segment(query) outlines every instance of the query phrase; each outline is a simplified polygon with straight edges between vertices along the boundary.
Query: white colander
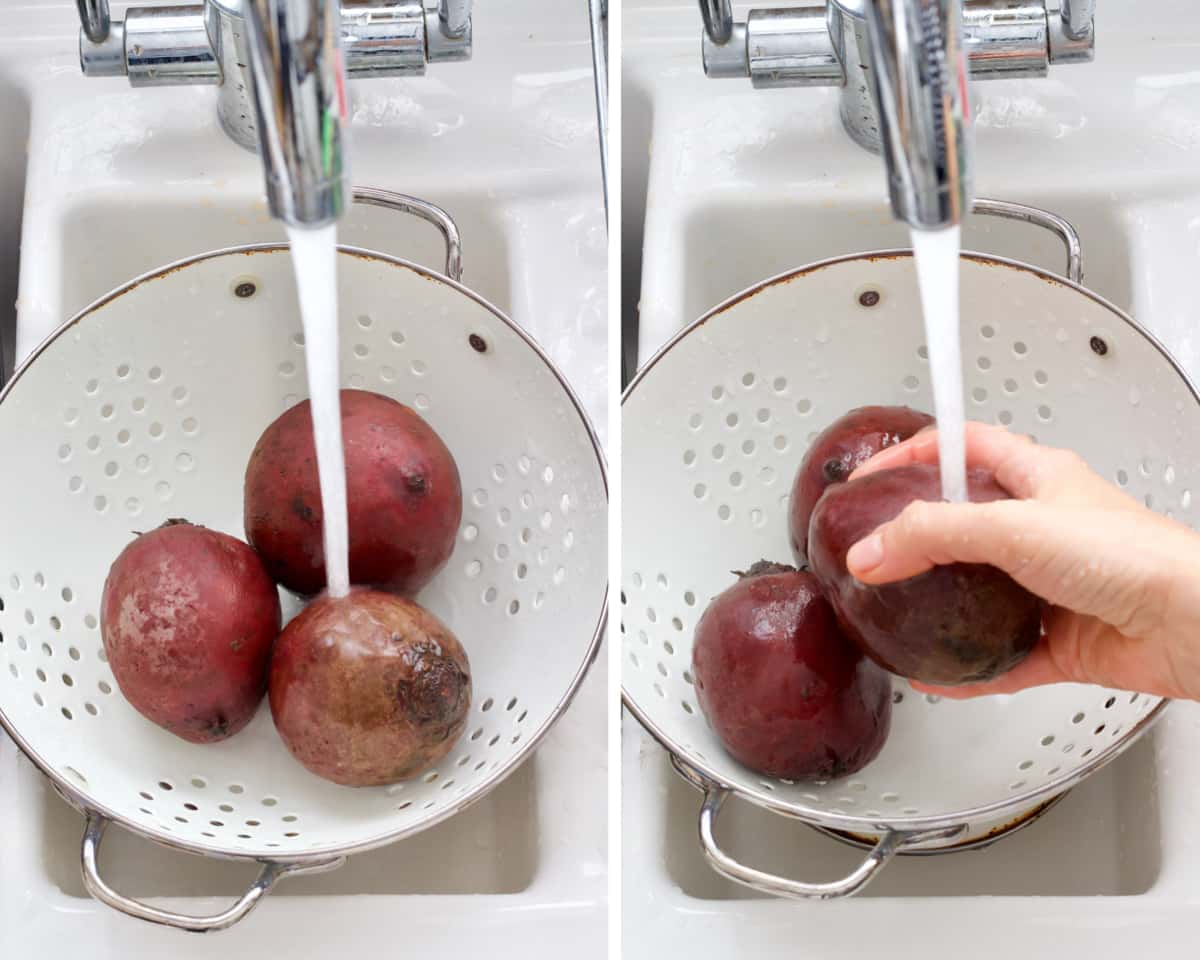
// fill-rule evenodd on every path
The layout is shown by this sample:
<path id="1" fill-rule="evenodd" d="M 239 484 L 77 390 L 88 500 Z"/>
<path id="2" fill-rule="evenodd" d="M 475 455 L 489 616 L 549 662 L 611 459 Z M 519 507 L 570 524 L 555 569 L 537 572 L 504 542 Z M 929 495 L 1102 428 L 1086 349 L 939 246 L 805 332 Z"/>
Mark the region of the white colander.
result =
<path id="1" fill-rule="evenodd" d="M 471 713 L 463 738 L 437 767 L 417 780 L 379 788 L 346 789 L 315 777 L 294 760 L 278 738 L 265 704 L 247 730 L 217 745 L 192 746 L 147 722 L 123 700 L 105 660 L 96 618 L 107 567 L 134 534 L 177 516 L 241 536 L 243 474 L 253 443 L 269 422 L 305 395 L 304 352 L 291 260 L 286 246 L 268 244 L 221 250 L 182 261 L 131 282 L 84 310 L 41 346 L 0 396 L 0 433 L 8 461 L 0 476 L 4 536 L 0 537 L 0 723 L 66 798 L 89 816 L 83 851 L 84 881 L 97 898 L 136 917 L 195 930 L 220 929 L 240 920 L 280 876 L 340 865 L 344 856 L 409 836 L 450 816 L 487 793 L 516 768 L 565 709 L 596 653 L 606 613 L 606 477 L 599 444 L 575 395 L 536 343 L 495 308 L 458 283 L 458 232 L 443 210 L 396 195 L 360 190 L 355 198 L 422 215 L 444 230 L 448 248 L 447 277 L 382 254 L 343 247 L 339 260 L 343 384 L 378 391 L 413 406 L 435 427 L 456 457 L 463 481 L 462 529 L 448 565 L 419 598 L 458 635 L 470 657 L 474 687 Z M 185 917 L 130 900 L 109 888 L 96 868 L 97 847 L 109 820 L 156 841 L 198 853 L 264 862 L 256 884 L 230 909 L 214 917 Z"/>
<path id="2" fill-rule="evenodd" d="M 855 776 L 825 783 L 795 783 L 762 777 L 736 762 L 723 749 L 698 708 L 690 672 L 693 630 L 708 601 L 734 581 L 729 571 L 763 558 L 788 561 L 787 504 L 792 478 L 809 442 L 844 411 L 867 404 L 904 404 L 933 409 L 918 290 L 910 252 L 894 251 L 833 259 L 771 279 L 731 299 L 683 331 L 646 364 L 624 395 L 623 459 L 622 673 L 625 704 L 672 755 L 678 769 L 706 793 L 700 824 L 701 844 L 717 871 L 765 892 L 798 897 L 838 897 L 858 890 L 897 852 L 928 852 L 977 845 L 1029 821 L 1066 790 L 1132 744 L 1166 704 L 1158 698 L 1082 685 L 1063 685 L 965 702 L 938 701 L 897 682 L 891 735 L 879 758 Z M 962 259 L 962 341 L 968 416 L 1035 435 L 1040 442 L 1076 449 L 1098 471 L 1157 509 L 1192 523 L 1200 490 L 1200 408 L 1194 388 L 1163 347 L 1135 322 L 1079 284 L 1078 239 L 1067 223 L 1032 208 L 982 201 L 977 211 L 1029 220 L 1057 231 L 1068 245 L 1070 281 L 1026 265 L 972 254 Z M 718 846 L 714 819 L 731 791 L 767 808 L 871 845 L 872 853 L 850 877 L 823 885 L 773 877 L 738 862 Z"/>

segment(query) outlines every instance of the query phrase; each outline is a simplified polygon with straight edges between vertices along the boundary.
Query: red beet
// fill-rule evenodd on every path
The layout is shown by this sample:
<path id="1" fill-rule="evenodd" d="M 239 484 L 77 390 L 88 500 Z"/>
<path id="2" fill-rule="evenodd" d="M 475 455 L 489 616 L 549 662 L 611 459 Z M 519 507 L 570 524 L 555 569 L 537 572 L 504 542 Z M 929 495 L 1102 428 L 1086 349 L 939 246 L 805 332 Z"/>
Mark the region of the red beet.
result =
<path id="1" fill-rule="evenodd" d="M 233 537 L 179 520 L 138 537 L 124 549 L 111 567 L 104 588 L 101 610 L 101 632 L 109 665 L 124 696 L 143 716 L 179 737 L 194 743 L 214 742 L 235 734 L 250 721 L 265 691 L 271 647 L 280 631 L 281 612 L 278 591 L 253 549 Z"/>
<path id="2" fill-rule="evenodd" d="M 789 510 L 789 531 L 793 553 L 799 563 L 803 563 L 806 556 L 811 513 L 827 486 L 846 481 L 854 470 L 883 449 L 903 441 L 935 421 L 925 413 L 901 406 L 868 406 L 852 410 L 827 427 L 810 445 L 797 471 L 792 488 Z"/>
<path id="3" fill-rule="evenodd" d="M 270 703 L 277 730 L 294 757 L 316 775 L 346 786 L 382 785 L 418 775 L 446 755 L 464 730 L 471 699 L 471 678 L 467 657 L 455 636 L 434 615 L 412 601 L 386 593 L 358 588 L 340 600 L 321 595 L 288 624 L 275 647 L 270 673 Z"/>
<path id="4" fill-rule="evenodd" d="M 380 394 L 347 389 L 340 393 L 347 481 L 350 573 L 352 582 L 413 596 L 444 566 L 451 554 L 462 513 L 461 485 L 456 462 L 436 432 L 413 410 Z M 244 521 L 247 535 L 276 581 L 300 595 L 314 595 L 326 586 L 322 525 L 323 518 L 309 401 L 286 410 L 261 436 L 250 458 L 245 477 Z"/>
<path id="5" fill-rule="evenodd" d="M 988 680 L 1005 672 L 1021 661 L 1040 638 L 1042 602 L 1003 572 L 989 565 L 957 563 L 939 566 L 908 580 L 879 586 L 865 585 L 848 573 L 845 560 L 849 547 L 898 514 L 913 500 L 936 501 L 941 499 L 940 473 L 936 466 L 916 464 L 868 475 L 827 490 L 812 515 L 809 541 L 811 566 L 846 631 L 868 656 L 893 672 L 928 684 L 951 685 Z M 968 498 L 973 502 L 988 502 L 1010 498 L 988 471 L 968 470 Z"/>
<path id="6" fill-rule="evenodd" d="M 891 678 L 844 637 L 812 574 L 762 561 L 709 603 L 696 629 L 692 666 L 699 705 L 728 752 L 747 767 L 776 778 L 826 780 L 856 772 L 876 757 L 887 737 L 891 714 Z"/>

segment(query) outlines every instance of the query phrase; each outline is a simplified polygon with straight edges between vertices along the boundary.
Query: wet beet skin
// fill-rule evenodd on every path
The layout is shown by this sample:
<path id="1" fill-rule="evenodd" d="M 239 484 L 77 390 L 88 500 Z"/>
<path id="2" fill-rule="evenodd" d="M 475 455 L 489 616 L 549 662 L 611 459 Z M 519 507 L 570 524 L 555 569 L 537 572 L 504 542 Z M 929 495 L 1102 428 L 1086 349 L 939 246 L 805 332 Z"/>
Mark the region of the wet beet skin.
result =
<path id="1" fill-rule="evenodd" d="M 418 775 L 443 758 L 462 734 L 471 700 L 471 676 L 466 654 L 454 635 L 434 615 L 412 601 L 382 592 L 355 588 L 347 598 L 317 597 L 287 626 L 276 645 L 270 671 L 270 703 L 277 731 L 296 759 L 316 775 L 343 785 L 362 786 L 386 784 Z"/>
<path id="2" fill-rule="evenodd" d="M 347 481 L 350 574 L 352 582 L 411 596 L 425 586 L 450 558 L 462 514 L 461 484 L 455 460 L 435 431 L 413 410 L 387 397 L 366 391 L 344 390 L 340 392 Z M 248 540 L 257 549 L 277 582 L 295 592 L 309 597 L 326 587 L 322 529 L 323 515 L 309 401 L 304 401 L 285 412 L 264 431 L 250 458 L 245 477 L 244 521 Z"/>
<path id="3" fill-rule="evenodd" d="M 195 743 L 215 742 L 235 734 L 251 720 L 265 692 L 271 647 L 279 634 L 281 615 L 278 591 L 253 549 L 233 537 L 180 521 L 171 522 L 130 542 L 112 565 L 105 583 L 101 608 L 101 630 L 106 656 L 123 696 L 144 717 L 183 739 Z"/>
<path id="4" fill-rule="evenodd" d="M 852 410 L 827 427 L 809 446 L 794 478 L 789 507 L 789 532 L 793 553 L 798 563 L 803 563 L 806 557 L 809 527 L 812 512 L 817 502 L 828 486 L 846 481 L 854 470 L 883 449 L 901 442 L 935 421 L 928 414 L 902 406 L 867 406 Z"/>
<path id="5" fill-rule="evenodd" d="M 710 602 L 697 626 L 693 651 L 693 673 L 699 704 L 725 749 L 742 764 L 766 775 L 794 780 L 824 780 L 851 774 L 873 760 L 887 739 L 891 713 L 891 681 L 889 675 L 868 659 L 843 635 L 812 574 L 773 564 L 756 564 L 745 576 Z"/>
<path id="6" fill-rule="evenodd" d="M 913 500 L 936 501 L 942 499 L 938 467 L 918 464 L 872 474 L 827 490 L 812 515 L 809 543 L 810 563 L 848 635 L 873 659 L 894 673 L 930 684 L 951 685 L 987 680 L 1008 671 L 1024 658 L 1040 637 L 1042 602 L 1001 571 L 988 565 L 958 563 L 936 567 L 908 580 L 880 586 L 864 585 L 847 572 L 845 560 L 848 549 L 883 523 L 895 518 Z M 968 470 L 968 494 L 971 502 L 986 502 L 1010 498 L 987 471 Z"/>

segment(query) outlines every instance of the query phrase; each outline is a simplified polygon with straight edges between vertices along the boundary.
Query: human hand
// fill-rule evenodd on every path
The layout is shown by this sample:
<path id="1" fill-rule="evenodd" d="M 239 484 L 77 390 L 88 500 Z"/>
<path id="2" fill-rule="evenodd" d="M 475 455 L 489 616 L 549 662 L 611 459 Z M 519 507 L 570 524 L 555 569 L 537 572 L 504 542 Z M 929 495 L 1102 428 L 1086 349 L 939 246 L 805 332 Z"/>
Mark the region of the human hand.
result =
<path id="1" fill-rule="evenodd" d="M 1184 526 L 1154 513 L 1093 472 L 1076 453 L 1042 446 L 997 426 L 967 424 L 968 466 L 988 469 L 1015 499 L 982 504 L 915 502 L 852 548 L 846 558 L 849 571 L 863 583 L 878 584 L 910 578 L 938 565 L 956 562 L 992 564 L 1050 604 L 1044 619 L 1045 634 L 1029 656 L 1011 671 L 989 682 L 945 688 L 913 684 L 950 698 L 1014 692 L 1033 686 L 1064 681 L 1091 683 L 1173 697 L 1200 699 L 1200 537 Z M 859 468 L 851 478 L 912 463 L 938 463 L 937 434 L 932 429 L 883 451 Z"/>

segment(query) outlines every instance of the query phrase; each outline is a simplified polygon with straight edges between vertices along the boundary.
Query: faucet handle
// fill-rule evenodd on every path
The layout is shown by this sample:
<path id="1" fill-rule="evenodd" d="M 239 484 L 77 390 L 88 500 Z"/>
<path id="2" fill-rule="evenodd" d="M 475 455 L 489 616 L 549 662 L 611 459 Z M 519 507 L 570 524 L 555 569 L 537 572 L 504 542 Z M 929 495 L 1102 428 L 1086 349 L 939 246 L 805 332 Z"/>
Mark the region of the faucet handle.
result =
<path id="1" fill-rule="evenodd" d="M 449 39 L 460 40 L 470 31 L 471 25 L 472 0 L 439 0 L 438 7 L 438 18 L 441 32 Z"/>
<path id="2" fill-rule="evenodd" d="M 92 43 L 102 43 L 109 38 L 111 26 L 111 20 L 108 0 L 76 0 L 82 28 L 85 35 Z"/>
<path id="3" fill-rule="evenodd" d="M 722 46 L 728 43 L 733 36 L 734 24 L 732 8 L 732 0 L 699 0 L 707 38 L 713 45 Z"/>

